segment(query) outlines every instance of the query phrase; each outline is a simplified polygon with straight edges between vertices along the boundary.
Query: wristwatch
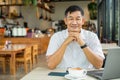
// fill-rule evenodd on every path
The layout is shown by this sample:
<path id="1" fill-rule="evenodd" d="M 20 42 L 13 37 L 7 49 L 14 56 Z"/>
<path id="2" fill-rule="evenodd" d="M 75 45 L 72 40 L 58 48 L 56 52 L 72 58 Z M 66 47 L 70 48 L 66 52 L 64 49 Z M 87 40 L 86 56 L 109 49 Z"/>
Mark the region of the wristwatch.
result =
<path id="1" fill-rule="evenodd" d="M 88 47 L 87 46 L 86 42 L 85 44 L 81 46 L 81 49 Z"/>

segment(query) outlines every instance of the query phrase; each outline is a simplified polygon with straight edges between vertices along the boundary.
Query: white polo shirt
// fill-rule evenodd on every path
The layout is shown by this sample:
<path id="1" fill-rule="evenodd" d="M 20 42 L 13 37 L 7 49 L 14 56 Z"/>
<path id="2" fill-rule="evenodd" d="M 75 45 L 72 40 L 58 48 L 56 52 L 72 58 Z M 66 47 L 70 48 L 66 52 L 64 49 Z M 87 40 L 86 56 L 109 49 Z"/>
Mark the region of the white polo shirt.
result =
<path id="1" fill-rule="evenodd" d="M 58 68 L 63 68 L 65 69 L 69 67 L 78 67 L 87 69 L 88 68 L 94 68 L 92 64 L 88 61 L 83 51 L 80 46 L 77 42 L 74 41 L 70 43 L 67 47 L 64 54 L 62 61 L 60 63 L 57 67 Z M 99 40 L 96 34 L 92 32 L 82 29 L 81 28 L 81 32 L 80 34 L 82 38 L 91 50 L 95 52 L 95 54 L 97 54 L 102 57 L 104 58 L 104 54 L 103 54 L 101 45 Z M 46 56 L 51 55 L 59 48 L 67 37 L 68 35 L 68 31 L 67 29 L 56 33 L 51 37 L 47 51 Z"/>

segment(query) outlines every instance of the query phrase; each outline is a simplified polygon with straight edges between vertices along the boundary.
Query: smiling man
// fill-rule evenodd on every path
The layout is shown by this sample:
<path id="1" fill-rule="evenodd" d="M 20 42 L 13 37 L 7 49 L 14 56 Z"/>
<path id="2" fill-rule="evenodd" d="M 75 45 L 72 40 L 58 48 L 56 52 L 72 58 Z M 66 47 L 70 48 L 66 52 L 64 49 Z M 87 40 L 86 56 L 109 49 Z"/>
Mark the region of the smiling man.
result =
<path id="1" fill-rule="evenodd" d="M 82 29 L 82 25 L 84 24 L 84 12 L 82 8 L 76 5 L 71 5 L 73 6 L 68 7 L 65 12 L 65 16 L 64 20 L 66 25 L 67 25 L 67 29 L 56 33 L 51 37 L 48 48 L 46 55 L 47 59 L 48 66 L 50 69 L 61 68 L 67 69 L 67 68 L 71 67 L 73 68 L 78 67 L 87 69 L 88 68 L 101 68 L 103 64 L 104 57 L 101 46 L 100 42 L 96 34 L 92 32 Z"/>

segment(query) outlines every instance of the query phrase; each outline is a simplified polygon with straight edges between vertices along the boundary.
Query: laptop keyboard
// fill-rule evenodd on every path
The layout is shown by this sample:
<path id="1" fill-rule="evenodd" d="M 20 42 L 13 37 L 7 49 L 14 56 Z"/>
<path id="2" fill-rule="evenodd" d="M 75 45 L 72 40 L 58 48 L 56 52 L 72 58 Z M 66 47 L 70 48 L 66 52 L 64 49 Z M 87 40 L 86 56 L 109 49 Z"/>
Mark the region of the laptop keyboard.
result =
<path id="1" fill-rule="evenodd" d="M 92 71 L 87 71 L 87 75 L 95 77 L 95 75 L 98 76 L 102 76 L 103 72 L 103 70 L 90 70 Z"/>
<path id="2" fill-rule="evenodd" d="M 102 73 L 95 73 L 97 74 L 95 75 L 102 76 Z"/>

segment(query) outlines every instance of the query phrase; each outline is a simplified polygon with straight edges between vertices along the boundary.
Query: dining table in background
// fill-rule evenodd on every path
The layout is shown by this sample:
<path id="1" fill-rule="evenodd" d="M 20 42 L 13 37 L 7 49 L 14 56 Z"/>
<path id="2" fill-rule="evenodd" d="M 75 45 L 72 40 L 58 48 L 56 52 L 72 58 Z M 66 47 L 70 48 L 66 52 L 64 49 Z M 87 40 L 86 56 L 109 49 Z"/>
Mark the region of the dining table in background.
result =
<path id="1" fill-rule="evenodd" d="M 101 43 L 102 49 L 104 54 L 107 55 L 108 51 L 108 49 L 119 48 L 120 48 L 116 43 Z"/>
<path id="2" fill-rule="evenodd" d="M 10 55 L 11 57 L 10 69 L 10 73 L 13 75 L 17 74 L 16 73 L 16 66 L 15 68 L 16 64 L 16 54 L 24 50 L 25 50 L 26 47 L 31 46 L 32 48 L 32 44 L 10 44 L 12 45 L 7 48 L 3 47 L 4 48 L 0 48 L 0 55 Z"/>

